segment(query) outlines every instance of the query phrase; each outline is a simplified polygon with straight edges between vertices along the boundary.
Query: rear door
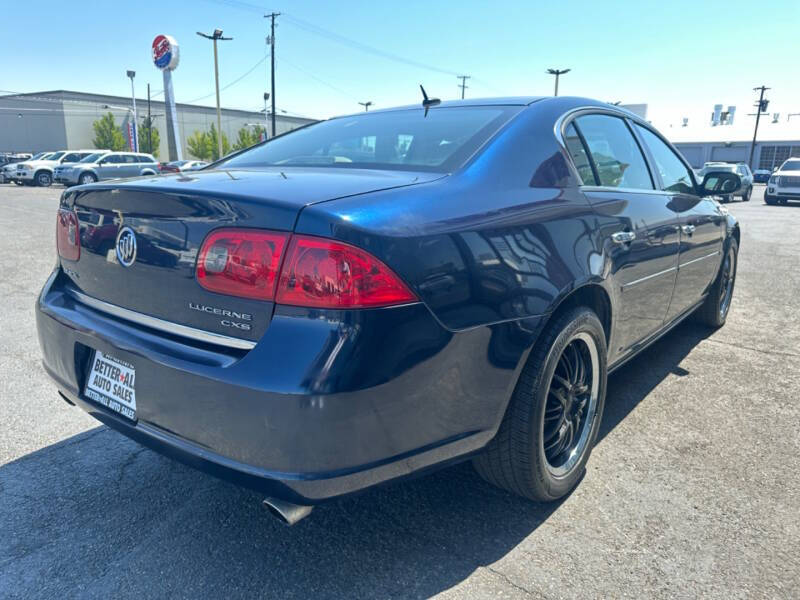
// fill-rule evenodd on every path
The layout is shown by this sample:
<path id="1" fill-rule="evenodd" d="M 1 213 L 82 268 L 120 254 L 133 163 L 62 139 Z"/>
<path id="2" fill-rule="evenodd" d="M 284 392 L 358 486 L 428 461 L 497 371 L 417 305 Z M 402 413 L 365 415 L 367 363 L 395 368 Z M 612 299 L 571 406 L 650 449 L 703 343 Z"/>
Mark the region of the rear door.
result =
<path id="1" fill-rule="evenodd" d="M 690 169 L 674 150 L 658 135 L 648 128 L 637 124 L 636 129 L 649 153 L 660 180 L 660 186 L 671 207 L 679 213 L 681 230 L 680 245 L 680 254 L 677 279 L 667 318 L 671 320 L 698 302 L 714 279 L 720 265 L 722 243 L 725 231 L 725 219 L 714 199 L 700 197 Z"/>
<path id="2" fill-rule="evenodd" d="M 121 157 L 123 161 L 120 167 L 120 177 L 132 177 L 140 175 L 140 165 L 138 156 L 133 154 L 126 154 Z"/>
<path id="3" fill-rule="evenodd" d="M 613 282 L 618 307 L 610 350 L 611 360 L 631 350 L 635 345 L 657 331 L 664 323 L 676 276 L 679 236 L 679 219 L 667 196 L 658 192 L 642 151 L 625 118 L 609 114 L 585 114 L 577 117 L 565 130 L 565 140 L 576 163 L 580 161 L 581 148 L 588 148 L 588 156 L 579 171 L 585 185 L 582 189 L 598 214 L 603 244 L 611 263 L 610 278 Z"/>
<path id="4" fill-rule="evenodd" d="M 119 173 L 122 159 L 120 154 L 109 154 L 100 159 L 100 163 L 96 169 L 97 174 L 99 179 L 103 180 L 116 178 L 119 177 Z"/>

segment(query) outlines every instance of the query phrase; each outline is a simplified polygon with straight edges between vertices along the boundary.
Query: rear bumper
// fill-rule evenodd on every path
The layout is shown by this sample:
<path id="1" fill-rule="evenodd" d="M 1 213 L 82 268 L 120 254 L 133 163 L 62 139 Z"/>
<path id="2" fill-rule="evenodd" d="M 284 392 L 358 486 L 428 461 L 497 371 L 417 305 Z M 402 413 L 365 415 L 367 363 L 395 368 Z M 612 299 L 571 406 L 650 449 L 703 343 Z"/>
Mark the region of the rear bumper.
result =
<path id="1" fill-rule="evenodd" d="M 366 311 L 315 311 L 279 306 L 266 333 L 252 351 L 226 349 L 167 336 L 84 306 L 61 287 L 58 270 L 49 280 L 37 303 L 37 324 L 44 366 L 64 396 L 109 426 L 151 448 L 210 473 L 296 503 L 315 503 L 457 460 L 484 447 L 497 430 L 519 369 L 540 327 L 539 317 L 456 333 L 445 330 L 422 304 Z M 87 399 L 82 393 L 93 349 L 100 350 L 136 366 L 137 422 L 132 422 Z"/>

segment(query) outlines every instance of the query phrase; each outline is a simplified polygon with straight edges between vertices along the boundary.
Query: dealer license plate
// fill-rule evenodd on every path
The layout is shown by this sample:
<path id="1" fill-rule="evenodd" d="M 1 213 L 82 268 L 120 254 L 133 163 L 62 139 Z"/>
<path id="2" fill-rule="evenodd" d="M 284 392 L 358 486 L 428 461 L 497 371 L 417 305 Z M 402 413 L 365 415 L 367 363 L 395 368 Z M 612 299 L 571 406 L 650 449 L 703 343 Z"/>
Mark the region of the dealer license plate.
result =
<path id="1" fill-rule="evenodd" d="M 95 351 L 92 362 L 84 393 L 86 397 L 131 420 L 136 420 L 135 379 L 135 369 L 133 365 L 99 351 Z"/>

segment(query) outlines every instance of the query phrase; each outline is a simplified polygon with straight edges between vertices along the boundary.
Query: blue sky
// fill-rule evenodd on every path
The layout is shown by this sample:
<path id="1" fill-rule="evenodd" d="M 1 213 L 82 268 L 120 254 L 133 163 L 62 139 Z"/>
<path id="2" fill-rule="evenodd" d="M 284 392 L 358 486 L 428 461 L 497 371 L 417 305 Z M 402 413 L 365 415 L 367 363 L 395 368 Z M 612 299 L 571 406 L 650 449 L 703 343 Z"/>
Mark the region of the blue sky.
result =
<path id="1" fill-rule="evenodd" d="M 0 90 L 23 92 L 62 89 L 129 95 L 128 69 L 136 70 L 137 96 L 143 96 L 148 81 L 154 93 L 162 89 L 161 76 L 150 60 L 150 42 L 159 32 L 173 35 L 181 45 L 181 63 L 173 76 L 177 100 L 213 105 L 213 58 L 211 44 L 194 33 L 221 28 L 235 40 L 220 44 L 220 77 L 222 87 L 240 77 L 265 57 L 268 20 L 261 13 L 279 11 L 277 35 L 277 105 L 291 113 L 320 117 L 358 111 L 358 101 L 373 101 L 376 108 L 418 102 L 420 82 L 434 97 L 455 98 L 458 94 L 456 74 L 471 74 L 467 97 L 552 94 L 552 78 L 544 73 L 547 67 L 573 68 L 561 81 L 560 93 L 650 105 L 650 116 L 655 122 L 707 115 L 714 103 L 733 104 L 748 113 L 755 85 L 769 85 L 770 111 L 800 112 L 800 4 L 797 0 L 750 2 L 673 1 L 481 2 L 471 0 L 339 1 L 137 0 L 133 3 L 41 0 L 28 5 L 6 0 L 0 27 L 5 50 L 0 67 Z M 268 60 L 222 93 L 222 106 L 252 109 L 263 108 L 263 92 L 268 90 Z M 405 60 L 399 61 L 355 46 L 359 43 Z M 352 40 L 341 44 L 333 34 Z"/>

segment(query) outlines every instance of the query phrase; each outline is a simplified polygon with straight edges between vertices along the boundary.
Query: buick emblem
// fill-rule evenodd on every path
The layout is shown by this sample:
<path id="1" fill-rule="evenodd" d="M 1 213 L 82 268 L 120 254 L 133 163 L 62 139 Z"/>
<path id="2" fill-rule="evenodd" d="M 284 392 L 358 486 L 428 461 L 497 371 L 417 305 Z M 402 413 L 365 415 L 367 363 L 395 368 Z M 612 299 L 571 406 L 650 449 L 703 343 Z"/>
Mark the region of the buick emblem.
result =
<path id="1" fill-rule="evenodd" d="M 116 240 L 116 256 L 120 264 L 125 267 L 129 267 L 135 262 L 137 253 L 137 244 L 135 234 L 130 227 L 126 226 L 121 229 L 118 234 Z"/>

